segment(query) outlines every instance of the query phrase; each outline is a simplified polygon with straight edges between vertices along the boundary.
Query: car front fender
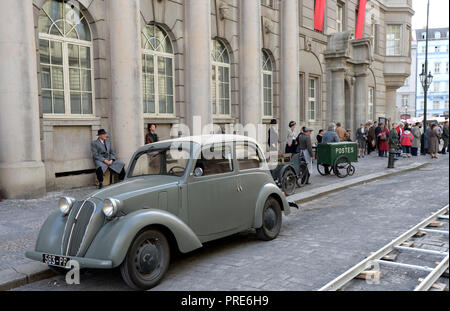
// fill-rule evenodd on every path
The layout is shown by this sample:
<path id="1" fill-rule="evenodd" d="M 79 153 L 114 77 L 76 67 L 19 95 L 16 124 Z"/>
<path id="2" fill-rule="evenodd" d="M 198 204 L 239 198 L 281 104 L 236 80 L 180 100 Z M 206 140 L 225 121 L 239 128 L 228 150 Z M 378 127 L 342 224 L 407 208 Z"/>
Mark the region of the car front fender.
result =
<path id="1" fill-rule="evenodd" d="M 173 234 L 179 249 L 183 253 L 187 253 L 203 246 L 195 234 L 184 222 L 174 215 L 165 211 L 153 209 L 147 209 L 134 212 L 106 223 L 98 233 L 92 243 L 89 247 L 85 257 L 96 259 L 107 259 L 113 261 L 113 267 L 119 266 L 123 261 L 133 240 L 140 231 L 145 228 L 152 225 L 156 225 L 165 227 Z"/>
<path id="2" fill-rule="evenodd" d="M 39 232 L 37 240 L 35 246 L 35 250 L 45 252 L 51 254 L 61 254 L 61 245 L 67 220 L 67 217 L 63 217 L 60 211 L 54 211 L 46 220 L 42 226 Z"/>
<path id="3" fill-rule="evenodd" d="M 290 206 L 286 199 L 285 195 L 282 192 L 274 183 L 268 183 L 263 186 L 258 195 L 255 211 L 253 226 L 254 228 L 258 228 L 262 227 L 262 215 L 265 203 L 270 196 L 272 196 L 280 202 L 281 207 L 285 215 L 290 215 Z"/>

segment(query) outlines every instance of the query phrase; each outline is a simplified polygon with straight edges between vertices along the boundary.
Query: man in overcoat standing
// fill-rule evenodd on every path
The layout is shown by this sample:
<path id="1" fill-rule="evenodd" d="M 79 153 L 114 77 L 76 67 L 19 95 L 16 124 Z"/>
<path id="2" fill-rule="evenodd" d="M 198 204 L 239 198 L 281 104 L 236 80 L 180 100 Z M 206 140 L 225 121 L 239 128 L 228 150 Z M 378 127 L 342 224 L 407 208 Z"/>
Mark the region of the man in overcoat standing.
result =
<path id="1" fill-rule="evenodd" d="M 108 169 L 113 173 L 119 174 L 119 180 L 122 181 L 125 177 L 125 165 L 123 162 L 116 160 L 115 154 L 112 148 L 111 142 L 108 138 L 107 133 L 104 129 L 100 129 L 97 134 L 98 138 L 91 143 L 91 150 L 93 157 L 94 163 L 96 167 L 96 172 L 97 178 L 99 182 L 99 189 L 103 189 L 103 177 L 105 173 Z"/>

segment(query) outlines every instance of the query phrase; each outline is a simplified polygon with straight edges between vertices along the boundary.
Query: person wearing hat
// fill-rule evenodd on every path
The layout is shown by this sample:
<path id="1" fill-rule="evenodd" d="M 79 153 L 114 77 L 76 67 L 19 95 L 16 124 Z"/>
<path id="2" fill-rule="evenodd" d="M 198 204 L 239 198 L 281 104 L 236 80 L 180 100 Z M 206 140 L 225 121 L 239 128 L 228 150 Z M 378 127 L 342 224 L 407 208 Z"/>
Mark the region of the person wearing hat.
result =
<path id="1" fill-rule="evenodd" d="M 270 123 L 270 127 L 268 131 L 268 141 L 269 151 L 277 151 L 278 149 L 278 138 L 277 125 L 277 121 L 276 119 L 272 119 Z"/>
<path id="2" fill-rule="evenodd" d="M 303 132 L 302 132 L 298 135 L 297 140 L 298 145 L 297 147 L 298 153 L 299 153 L 301 157 L 303 155 L 307 164 L 309 173 L 308 176 L 308 180 L 307 178 L 306 184 L 310 184 L 309 179 L 310 174 L 311 176 L 312 170 L 312 161 L 314 160 L 312 146 L 311 138 L 311 134 L 313 131 L 313 129 L 308 127 L 304 127 Z"/>
<path id="3" fill-rule="evenodd" d="M 289 128 L 287 134 L 286 142 L 285 153 L 290 153 L 292 154 L 296 152 L 297 146 L 296 136 L 297 136 L 295 132 L 296 123 L 295 121 L 291 121 L 289 124 Z"/>
<path id="4" fill-rule="evenodd" d="M 96 167 L 96 172 L 97 178 L 99 182 L 99 189 L 103 188 L 103 177 L 105 173 L 108 169 L 113 172 L 119 175 L 119 180 L 122 181 L 125 177 L 125 165 L 123 162 L 116 160 L 115 154 L 112 148 L 111 142 L 108 138 L 107 133 L 104 129 L 100 129 L 97 134 L 98 138 L 91 143 L 91 150 L 93 157 L 94 163 Z"/>

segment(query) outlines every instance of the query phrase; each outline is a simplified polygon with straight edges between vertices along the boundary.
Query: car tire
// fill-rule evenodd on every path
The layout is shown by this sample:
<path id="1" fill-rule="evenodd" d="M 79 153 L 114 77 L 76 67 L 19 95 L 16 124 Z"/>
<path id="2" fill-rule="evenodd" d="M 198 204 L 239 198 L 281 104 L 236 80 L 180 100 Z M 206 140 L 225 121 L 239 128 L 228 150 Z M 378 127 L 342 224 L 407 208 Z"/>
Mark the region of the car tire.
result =
<path id="1" fill-rule="evenodd" d="M 278 236 L 281 229 L 282 221 L 282 216 L 281 209 L 280 205 L 278 201 L 272 197 L 269 197 L 265 203 L 262 214 L 262 227 L 257 229 L 256 230 L 257 236 L 260 240 L 269 241 L 274 239 Z"/>
<path id="2" fill-rule="evenodd" d="M 141 232 L 136 236 L 129 249 L 125 259 L 120 268 L 123 279 L 128 286 L 136 290 L 145 290 L 150 289 L 157 285 L 163 278 L 169 266 L 170 260 L 170 249 L 168 241 L 165 235 L 158 230 L 150 229 Z"/>

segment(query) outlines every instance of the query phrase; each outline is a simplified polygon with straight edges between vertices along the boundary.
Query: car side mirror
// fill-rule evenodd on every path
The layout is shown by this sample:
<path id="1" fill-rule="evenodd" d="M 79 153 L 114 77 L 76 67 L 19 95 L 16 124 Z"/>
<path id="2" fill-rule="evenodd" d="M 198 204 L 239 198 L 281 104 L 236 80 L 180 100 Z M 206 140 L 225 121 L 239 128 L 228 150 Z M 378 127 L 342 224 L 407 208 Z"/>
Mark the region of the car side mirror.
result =
<path id="1" fill-rule="evenodd" d="M 204 173 L 202 168 L 198 167 L 197 168 L 196 167 L 194 171 L 194 175 L 195 177 L 199 177 L 203 176 Z"/>

